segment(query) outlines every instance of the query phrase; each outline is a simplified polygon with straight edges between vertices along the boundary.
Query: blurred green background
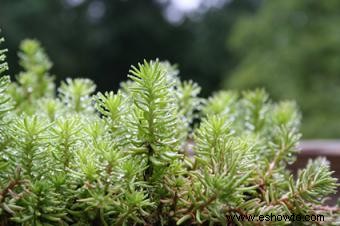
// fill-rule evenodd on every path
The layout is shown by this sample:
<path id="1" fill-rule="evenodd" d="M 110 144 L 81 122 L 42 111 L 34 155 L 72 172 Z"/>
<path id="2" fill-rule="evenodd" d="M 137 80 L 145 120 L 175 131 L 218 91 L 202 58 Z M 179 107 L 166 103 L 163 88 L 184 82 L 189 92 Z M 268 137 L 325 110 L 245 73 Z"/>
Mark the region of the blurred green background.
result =
<path id="1" fill-rule="evenodd" d="M 202 95 L 207 96 L 220 88 L 241 90 L 263 86 L 272 96 L 274 100 L 285 99 L 296 99 L 303 113 L 303 132 L 305 138 L 338 138 L 340 134 L 340 78 L 340 0 L 283 0 L 279 1 L 257 0 L 98 0 L 0 0 L 0 27 L 9 49 L 8 60 L 10 64 L 10 74 L 14 76 L 20 71 L 16 54 L 20 41 L 25 38 L 36 38 L 42 43 L 54 63 L 52 71 L 59 81 L 67 77 L 89 77 L 97 83 L 99 90 L 116 90 L 121 80 L 125 80 L 129 66 L 145 59 L 153 59 L 157 58 L 178 64 L 183 79 L 191 79 L 199 83 L 203 88 Z"/>

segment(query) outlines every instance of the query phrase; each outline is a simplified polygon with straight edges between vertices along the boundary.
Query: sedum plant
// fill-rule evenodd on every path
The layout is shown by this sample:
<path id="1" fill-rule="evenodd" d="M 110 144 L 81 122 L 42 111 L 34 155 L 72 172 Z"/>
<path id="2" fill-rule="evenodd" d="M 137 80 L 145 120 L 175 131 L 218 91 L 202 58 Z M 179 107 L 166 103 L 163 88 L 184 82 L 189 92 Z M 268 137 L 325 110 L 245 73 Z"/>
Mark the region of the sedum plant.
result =
<path id="1" fill-rule="evenodd" d="M 338 185 L 329 168 L 329 163 L 322 158 L 309 162 L 306 168 L 301 170 L 294 178 L 286 166 L 294 162 L 300 135 L 299 131 L 300 115 L 294 102 L 272 102 L 263 90 L 240 92 L 220 91 L 208 99 L 199 98 L 200 87 L 192 81 L 180 81 L 177 68 L 166 62 L 146 61 L 130 69 L 127 82 L 122 83 L 120 91 L 115 92 L 95 93 L 95 84 L 87 79 L 68 79 L 57 88 L 49 71 L 52 64 L 37 40 L 26 40 L 21 44 L 19 56 L 23 71 L 18 74 L 15 82 L 10 82 L 8 76 L 2 75 L 0 85 L 0 225 L 79 225 L 239 225 L 258 225 L 259 222 L 232 220 L 227 216 L 282 214 L 325 214 L 325 221 L 316 223 L 330 225 L 339 219 L 339 208 L 324 205 L 325 198 L 337 191 Z M 0 73 L 6 73 L 5 50 L 0 50 Z M 267 225 L 282 225 L 295 222 L 270 221 L 259 223 Z"/>

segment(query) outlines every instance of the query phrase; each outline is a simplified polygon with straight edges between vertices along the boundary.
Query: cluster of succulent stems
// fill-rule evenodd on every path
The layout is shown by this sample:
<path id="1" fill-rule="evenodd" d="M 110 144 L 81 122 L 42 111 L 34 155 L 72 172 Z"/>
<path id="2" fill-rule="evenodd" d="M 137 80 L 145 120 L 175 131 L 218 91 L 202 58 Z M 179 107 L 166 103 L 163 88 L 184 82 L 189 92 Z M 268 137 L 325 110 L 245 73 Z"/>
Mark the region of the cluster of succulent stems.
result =
<path id="1" fill-rule="evenodd" d="M 117 92 L 95 92 L 96 86 L 91 80 L 83 78 L 67 79 L 58 86 L 50 72 L 52 64 L 45 51 L 37 40 L 26 40 L 21 43 L 19 55 L 20 64 L 23 68 L 11 82 L 6 73 L 5 51 L 0 51 L 0 168 L 0 226 L 91 225 L 236 225 L 259 225 L 259 222 L 229 222 L 227 216 L 235 215 L 296 214 L 325 214 L 326 222 L 313 222 L 322 225 L 331 225 L 340 218 L 339 207 L 325 205 L 325 199 L 337 191 L 339 185 L 332 175 L 329 164 L 325 158 L 312 159 L 295 177 L 286 167 L 295 161 L 301 135 L 299 131 L 301 116 L 294 101 L 272 102 L 263 89 L 242 92 L 232 91 L 219 91 L 206 99 L 199 96 L 200 87 L 192 81 L 181 81 L 177 67 L 159 60 L 145 61 L 130 69 L 127 80 Z M 265 225 L 284 225 L 288 222 L 261 222 Z"/>

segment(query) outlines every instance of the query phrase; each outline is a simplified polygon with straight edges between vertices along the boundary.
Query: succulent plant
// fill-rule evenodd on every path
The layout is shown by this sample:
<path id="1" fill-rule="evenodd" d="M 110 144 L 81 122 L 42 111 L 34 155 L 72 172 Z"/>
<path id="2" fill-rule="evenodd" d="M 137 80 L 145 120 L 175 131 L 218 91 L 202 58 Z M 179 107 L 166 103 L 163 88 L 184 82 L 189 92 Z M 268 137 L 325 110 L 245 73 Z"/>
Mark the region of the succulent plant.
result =
<path id="1" fill-rule="evenodd" d="M 192 81 L 180 81 L 177 68 L 160 60 L 146 61 L 129 70 L 128 82 L 123 82 L 118 92 L 95 93 L 95 84 L 87 79 L 68 79 L 57 88 L 49 71 L 53 65 L 37 40 L 26 40 L 21 44 L 20 63 L 23 68 L 15 82 L 10 82 L 9 77 L 2 75 L 0 82 L 0 225 L 188 225 L 282 225 L 295 222 L 283 221 L 248 221 L 230 220 L 229 216 L 281 214 L 323 214 L 326 221 L 314 223 L 330 225 L 339 218 L 339 208 L 324 205 L 324 198 L 338 190 L 337 180 L 333 178 L 327 161 L 322 158 L 309 162 L 306 168 L 301 170 L 295 179 L 286 166 L 294 162 L 298 150 L 300 115 L 294 102 L 272 102 L 264 90 L 246 91 L 241 93 L 222 91 L 207 99 L 199 98 L 200 87 Z M 5 50 L 0 50 L 0 73 L 6 73 Z"/>

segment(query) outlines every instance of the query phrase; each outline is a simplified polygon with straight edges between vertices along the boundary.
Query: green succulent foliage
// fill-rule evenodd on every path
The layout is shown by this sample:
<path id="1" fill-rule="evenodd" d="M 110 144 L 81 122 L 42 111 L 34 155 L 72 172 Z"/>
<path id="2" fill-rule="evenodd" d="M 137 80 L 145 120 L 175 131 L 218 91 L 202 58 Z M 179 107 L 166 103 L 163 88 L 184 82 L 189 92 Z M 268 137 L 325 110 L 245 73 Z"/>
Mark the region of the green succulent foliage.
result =
<path id="1" fill-rule="evenodd" d="M 10 84 L 10 80 L 9 76 L 3 74 L 8 70 L 8 66 L 5 60 L 6 58 L 5 54 L 7 50 L 5 49 L 0 49 L 0 104 L 0 146 L 2 147 L 6 145 L 9 141 L 9 138 L 5 131 L 6 131 L 6 127 L 10 121 L 10 116 L 9 112 L 14 109 L 13 108 L 13 103 L 11 99 L 10 95 L 8 95 L 7 91 Z M 5 169 L 8 165 L 5 160 L 3 155 L 3 151 L 1 148 L 0 153 L 0 171 Z M 1 38 L 0 37 L 0 45 L 4 40 L 5 39 Z"/>
<path id="2" fill-rule="evenodd" d="M 177 68 L 166 62 L 146 61 L 130 69 L 128 82 L 124 83 L 119 91 L 94 94 L 96 85 L 88 79 L 67 79 L 56 90 L 48 71 L 52 65 L 36 40 L 23 41 L 20 59 L 25 71 L 19 75 L 17 82 L 11 84 L 8 77 L 0 77 L 0 118 L 1 124 L 0 169 L 0 225 L 105 225 L 254 225 L 254 222 L 229 221 L 227 216 L 246 214 L 306 214 L 319 213 L 327 216 L 328 221 L 321 223 L 330 225 L 339 215 L 339 208 L 324 206 L 324 199 L 339 188 L 325 159 L 312 160 L 295 180 L 285 167 L 294 161 L 300 135 L 299 131 L 300 115 L 294 102 L 272 102 L 264 90 L 247 91 L 240 93 L 229 91 L 222 91 L 205 100 L 199 97 L 200 86 L 191 81 L 180 81 Z M 34 84 L 35 90 L 29 95 L 24 94 Z M 4 72 L 8 65 L 2 62 L 0 71 Z M 23 82 L 23 77 L 29 81 L 43 81 L 39 83 Z M 282 222 L 270 222 L 270 225 L 282 225 Z M 0 59 L 4 62 L 3 50 Z"/>
<path id="3" fill-rule="evenodd" d="M 329 162 L 327 162 L 325 158 L 319 158 L 314 161 L 309 161 L 306 168 L 300 171 L 299 170 L 298 179 L 295 184 L 295 186 L 290 186 L 290 190 L 287 194 L 287 199 L 289 199 L 295 204 L 299 204 L 293 202 L 299 202 L 303 205 L 303 201 L 307 201 L 311 203 L 319 204 L 322 203 L 322 195 L 328 194 L 336 188 L 336 179 L 330 177 Z M 298 209 L 301 205 L 295 205 Z M 302 211 L 306 211 L 306 209 L 302 209 Z M 299 197 L 299 200 L 294 198 Z"/>
<path id="4" fill-rule="evenodd" d="M 13 161 L 20 165 L 22 170 L 22 177 L 29 179 L 33 179 L 33 178 L 38 180 L 42 178 L 46 170 L 48 170 L 50 158 L 47 157 L 47 139 L 49 138 L 46 132 L 49 126 L 49 124 L 35 116 L 22 116 L 14 120 L 9 127 L 9 131 L 13 142 L 9 146 L 7 152 L 10 158 L 14 158 Z"/>
<path id="5" fill-rule="evenodd" d="M 91 99 L 90 95 L 94 92 L 96 87 L 92 81 L 88 79 L 75 79 L 73 80 L 69 78 L 64 82 L 63 82 L 58 90 L 60 95 L 61 100 L 66 104 L 69 109 L 71 109 L 76 112 L 89 112 L 93 111 L 93 108 L 91 104 Z"/>
<path id="6" fill-rule="evenodd" d="M 27 113 L 32 114 L 35 109 L 34 107 L 36 103 L 37 99 L 44 97 L 54 97 L 55 91 L 54 77 L 50 75 L 49 71 L 53 65 L 39 42 L 35 40 L 28 39 L 21 42 L 20 46 L 20 50 L 18 54 L 19 58 L 19 63 L 23 70 L 17 76 L 17 82 L 11 84 L 10 91 L 12 97 L 15 101 L 16 105 L 16 110 L 20 112 L 24 111 Z"/>

